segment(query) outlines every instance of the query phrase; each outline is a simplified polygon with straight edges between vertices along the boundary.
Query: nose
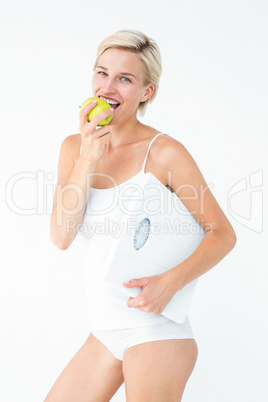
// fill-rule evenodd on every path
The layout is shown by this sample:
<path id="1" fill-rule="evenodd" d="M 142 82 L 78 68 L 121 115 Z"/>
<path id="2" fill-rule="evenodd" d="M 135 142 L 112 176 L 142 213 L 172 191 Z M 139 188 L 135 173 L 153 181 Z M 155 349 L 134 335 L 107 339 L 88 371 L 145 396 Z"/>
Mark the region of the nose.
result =
<path id="1" fill-rule="evenodd" d="M 106 94 L 111 93 L 115 93 L 116 89 L 115 90 L 115 85 L 113 77 L 108 76 L 105 80 L 105 82 L 103 84 L 102 89 Z"/>

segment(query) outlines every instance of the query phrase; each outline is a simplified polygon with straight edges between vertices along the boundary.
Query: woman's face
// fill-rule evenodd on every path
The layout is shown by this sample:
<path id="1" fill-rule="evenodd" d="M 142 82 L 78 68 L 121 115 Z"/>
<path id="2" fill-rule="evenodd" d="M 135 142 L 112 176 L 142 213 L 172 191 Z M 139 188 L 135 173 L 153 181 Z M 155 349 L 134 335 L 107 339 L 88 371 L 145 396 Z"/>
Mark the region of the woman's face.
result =
<path id="1" fill-rule="evenodd" d="M 106 50 L 100 57 L 92 79 L 92 87 L 94 96 L 100 96 L 105 98 L 105 100 L 112 100 L 120 104 L 111 105 L 114 109 L 113 118 L 110 125 L 117 123 L 123 123 L 134 117 L 136 119 L 137 110 L 140 102 L 147 100 L 153 91 L 153 86 L 144 87 L 143 82 L 143 65 L 135 53 L 125 50 L 113 48 Z"/>

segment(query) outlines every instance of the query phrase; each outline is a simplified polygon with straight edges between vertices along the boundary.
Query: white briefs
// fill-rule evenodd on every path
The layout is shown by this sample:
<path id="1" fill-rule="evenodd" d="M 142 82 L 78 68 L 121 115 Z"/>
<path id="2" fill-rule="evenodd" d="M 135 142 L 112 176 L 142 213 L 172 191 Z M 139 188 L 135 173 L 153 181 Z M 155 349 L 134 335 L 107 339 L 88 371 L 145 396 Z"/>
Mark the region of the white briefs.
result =
<path id="1" fill-rule="evenodd" d="M 92 329 L 92 334 L 107 347 L 116 358 L 122 361 L 125 353 L 128 348 L 139 344 L 147 342 L 171 339 L 186 339 L 193 338 L 192 328 L 187 317 L 185 321 L 182 325 L 170 320 L 166 322 L 144 326 L 131 328 L 108 330 L 102 330 Z"/>

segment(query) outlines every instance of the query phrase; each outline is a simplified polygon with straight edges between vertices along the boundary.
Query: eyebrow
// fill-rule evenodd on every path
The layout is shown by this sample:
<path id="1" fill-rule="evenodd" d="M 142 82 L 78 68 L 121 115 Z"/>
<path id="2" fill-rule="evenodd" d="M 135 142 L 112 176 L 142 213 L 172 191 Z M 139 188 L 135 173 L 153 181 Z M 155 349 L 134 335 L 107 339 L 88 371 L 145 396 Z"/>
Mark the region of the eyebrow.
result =
<path id="1" fill-rule="evenodd" d="M 122 72 L 119 74 L 131 76 L 135 78 L 136 79 L 138 78 L 133 74 L 126 72 Z M 105 67 L 103 66 L 99 66 L 99 65 L 95 68 L 101 68 L 105 70 L 109 70 Z"/>

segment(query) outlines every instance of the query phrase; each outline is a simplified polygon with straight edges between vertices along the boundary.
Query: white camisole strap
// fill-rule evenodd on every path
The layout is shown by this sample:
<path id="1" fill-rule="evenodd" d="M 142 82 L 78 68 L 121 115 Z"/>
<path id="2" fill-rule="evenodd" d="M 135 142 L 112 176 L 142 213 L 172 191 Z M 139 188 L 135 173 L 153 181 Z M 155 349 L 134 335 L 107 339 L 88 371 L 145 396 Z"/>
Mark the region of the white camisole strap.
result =
<path id="1" fill-rule="evenodd" d="M 151 146 L 154 141 L 158 136 L 163 135 L 163 133 L 158 133 L 151 141 L 148 147 L 147 151 L 142 167 L 141 171 L 144 173 L 144 171 L 148 155 L 149 151 Z M 82 147 L 82 143 L 80 149 L 80 153 L 81 155 Z"/>
<path id="2" fill-rule="evenodd" d="M 144 173 L 144 171 L 148 155 L 149 151 L 151 146 L 154 141 L 158 136 L 163 135 L 163 133 L 160 133 L 156 135 L 151 141 L 148 147 L 148 149 L 143 163 L 141 171 Z"/>

